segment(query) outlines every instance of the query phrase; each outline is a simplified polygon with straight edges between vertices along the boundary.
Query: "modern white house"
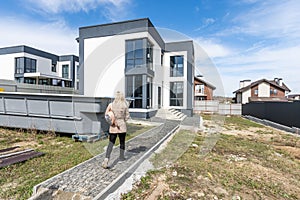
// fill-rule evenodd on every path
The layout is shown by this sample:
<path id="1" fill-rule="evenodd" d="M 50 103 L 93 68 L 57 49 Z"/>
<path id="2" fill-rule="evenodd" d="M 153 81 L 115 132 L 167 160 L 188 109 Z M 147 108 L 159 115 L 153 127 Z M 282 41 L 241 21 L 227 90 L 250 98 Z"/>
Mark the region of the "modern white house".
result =
<path id="1" fill-rule="evenodd" d="M 114 23 L 83 27 L 79 28 L 79 36 L 77 40 L 79 44 L 79 54 L 80 68 L 79 73 L 80 93 L 86 96 L 103 97 L 113 97 L 115 92 L 118 90 L 123 92 L 127 98 L 131 100 L 130 109 L 132 116 L 145 118 L 152 117 L 159 108 L 173 108 L 180 111 L 189 116 L 193 114 L 194 86 L 194 48 L 193 41 L 179 41 L 166 43 L 148 18 L 139 19 Z"/>
<path id="2" fill-rule="evenodd" d="M 30 47 L 23 45 L 10 47 L 0 48 L 0 79 L 13 80 L 19 83 L 23 83 L 41 85 L 47 85 L 65 87 L 70 87 L 78 89 L 79 83 L 78 75 L 79 63 L 79 57 L 72 55 L 66 55 L 60 56 L 43 51 Z"/>

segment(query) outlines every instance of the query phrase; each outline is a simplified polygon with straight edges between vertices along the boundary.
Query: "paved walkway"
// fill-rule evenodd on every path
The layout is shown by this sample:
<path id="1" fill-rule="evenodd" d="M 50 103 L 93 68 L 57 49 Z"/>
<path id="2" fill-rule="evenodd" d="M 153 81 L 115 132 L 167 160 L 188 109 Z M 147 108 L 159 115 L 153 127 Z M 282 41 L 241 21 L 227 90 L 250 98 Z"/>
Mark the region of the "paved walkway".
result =
<path id="1" fill-rule="evenodd" d="M 103 153 L 70 169 L 47 180 L 34 187 L 34 194 L 31 200 L 46 199 L 52 199 L 54 195 L 62 197 L 55 199 L 73 199 L 98 199 L 103 199 L 116 190 L 135 170 L 144 160 L 150 156 L 153 151 L 154 151 L 179 127 L 180 121 L 170 120 L 166 120 L 165 123 L 146 132 L 126 142 L 126 154 L 125 152 L 126 161 L 122 162 L 118 162 L 119 151 L 118 147 L 114 149 L 111 155 L 110 165 L 110 169 L 102 169 L 101 164 L 104 158 L 105 154 Z"/>

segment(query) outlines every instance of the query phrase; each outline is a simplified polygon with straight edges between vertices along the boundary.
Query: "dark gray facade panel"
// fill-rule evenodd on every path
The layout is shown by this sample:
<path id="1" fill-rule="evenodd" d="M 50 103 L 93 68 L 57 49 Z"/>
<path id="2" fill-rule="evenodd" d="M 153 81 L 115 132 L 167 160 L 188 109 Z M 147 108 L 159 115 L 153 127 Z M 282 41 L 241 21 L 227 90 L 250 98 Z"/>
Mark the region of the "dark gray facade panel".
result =
<path id="1" fill-rule="evenodd" d="M 125 72 L 125 75 L 143 75 L 141 74 L 147 75 L 151 77 L 154 77 L 155 74 L 154 71 L 145 67 L 140 67 L 142 68 L 134 68 L 129 70 Z"/>
<path id="2" fill-rule="evenodd" d="M 79 94 L 84 95 L 84 40 L 79 40 L 79 78 L 78 76 L 79 80 Z"/>
<path id="3" fill-rule="evenodd" d="M 73 61 L 76 62 L 74 61 L 79 62 L 79 57 L 74 55 L 62 55 L 64 56 L 59 56 L 59 61 Z"/>
<path id="4" fill-rule="evenodd" d="M 130 114 L 131 118 L 147 119 L 148 119 L 155 116 L 157 112 L 157 110 L 152 110 L 154 111 L 142 112 L 138 112 L 130 111 Z"/>
<path id="5" fill-rule="evenodd" d="M 79 38 L 82 39 L 97 37 L 101 37 L 114 35 L 123 34 L 134 33 L 138 32 L 147 31 L 148 29 L 148 24 L 147 19 L 140 19 L 142 20 L 138 20 L 123 22 L 115 23 L 99 25 L 97 26 L 83 27 L 79 28 Z"/>
<path id="6" fill-rule="evenodd" d="M 194 52 L 193 41 L 191 40 L 187 41 L 183 41 L 167 43 L 165 45 L 165 51 L 188 51 L 188 59 L 191 59 L 194 54 Z"/>
<path id="7" fill-rule="evenodd" d="M 52 63 L 56 63 L 59 59 L 60 58 L 56 55 L 43 51 L 30 47 L 23 45 L 18 46 L 10 47 L 0 48 L 0 55 L 10 54 L 15 53 L 23 53 L 21 52 L 27 53 L 38 56 L 50 59 L 52 60 Z"/>
<path id="8" fill-rule="evenodd" d="M 194 63 L 192 63 L 188 62 L 187 75 L 187 108 L 193 108 L 194 91 L 193 78 L 194 80 Z"/>
<path id="9" fill-rule="evenodd" d="M 180 112 L 181 112 L 187 116 L 190 117 L 194 116 L 193 115 L 193 109 L 181 109 Z"/>
<path id="10" fill-rule="evenodd" d="M 153 25 L 151 21 L 147 18 L 146 18 L 134 20 L 127 21 L 114 23 L 98 25 L 94 26 L 83 27 L 79 28 L 79 42 L 84 39 L 97 37 L 101 37 L 117 35 L 134 33 L 143 32 L 149 32 L 151 35 L 156 41 L 163 50 L 164 46 L 164 42 L 158 32 Z"/>
<path id="11" fill-rule="evenodd" d="M 150 34 L 158 44 L 159 45 L 161 49 L 165 49 L 165 43 L 159 33 L 156 28 L 152 27 L 149 27 L 148 31 Z"/>
<path id="12" fill-rule="evenodd" d="M 58 61 L 68 61 L 73 59 L 74 60 L 78 62 L 79 60 L 78 56 L 72 55 L 66 55 L 60 56 L 50 53 L 40 50 L 30 47 L 23 45 L 19 45 L 21 46 L 17 46 L 0 48 L 0 55 L 10 54 L 17 53 L 26 53 L 49 59 L 53 60 L 52 61 L 52 63 L 56 63 Z"/>

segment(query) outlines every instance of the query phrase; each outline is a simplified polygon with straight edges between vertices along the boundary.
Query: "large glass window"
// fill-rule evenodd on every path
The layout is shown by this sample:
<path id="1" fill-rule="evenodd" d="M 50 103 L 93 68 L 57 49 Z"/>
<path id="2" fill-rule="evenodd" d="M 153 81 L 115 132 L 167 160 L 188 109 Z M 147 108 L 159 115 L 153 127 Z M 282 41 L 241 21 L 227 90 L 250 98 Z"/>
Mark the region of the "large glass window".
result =
<path id="1" fill-rule="evenodd" d="M 170 106 L 183 106 L 183 82 L 170 82 Z"/>
<path id="2" fill-rule="evenodd" d="M 36 84 L 36 79 L 34 78 L 24 78 L 24 83 L 31 84 Z"/>
<path id="3" fill-rule="evenodd" d="M 142 108 L 143 90 L 143 82 L 142 75 L 138 75 L 134 76 L 126 76 L 126 82 L 127 86 L 126 91 L 126 98 L 130 98 L 132 100 L 130 106 L 130 108 Z"/>
<path id="4" fill-rule="evenodd" d="M 62 65 L 62 78 L 64 78 L 68 79 L 69 77 L 69 65 Z"/>
<path id="5" fill-rule="evenodd" d="M 171 56 L 170 59 L 170 76 L 173 77 L 180 77 L 184 75 L 184 63 L 183 65 L 184 57 L 182 56 Z"/>
<path id="6" fill-rule="evenodd" d="M 126 70 L 129 70 L 134 68 L 145 67 L 152 69 L 153 67 L 153 55 L 152 44 L 145 38 L 143 39 L 127 40 L 126 43 Z"/>
<path id="7" fill-rule="evenodd" d="M 126 69 L 128 70 L 139 67 L 142 67 L 143 63 L 143 40 L 141 39 L 137 39 L 139 40 L 132 40 L 126 41 Z"/>
<path id="8" fill-rule="evenodd" d="M 15 61 L 15 73 L 17 74 L 24 73 L 24 70 L 25 66 L 24 68 L 25 64 L 25 60 L 24 62 L 25 58 L 23 57 L 19 58 L 16 58 Z"/>
<path id="9" fill-rule="evenodd" d="M 34 59 L 29 58 L 25 57 L 18 57 L 20 58 L 15 58 L 15 72 L 16 74 L 25 73 L 29 73 L 36 72 L 36 60 Z"/>

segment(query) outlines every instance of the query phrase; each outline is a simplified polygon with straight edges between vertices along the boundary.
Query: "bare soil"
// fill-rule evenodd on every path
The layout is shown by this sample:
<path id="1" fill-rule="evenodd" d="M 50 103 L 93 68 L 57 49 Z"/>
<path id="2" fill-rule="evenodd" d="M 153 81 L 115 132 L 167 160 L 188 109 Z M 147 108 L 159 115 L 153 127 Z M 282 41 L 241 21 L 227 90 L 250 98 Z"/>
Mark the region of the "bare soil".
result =
<path id="1" fill-rule="evenodd" d="M 239 119 L 235 122 L 234 120 L 224 125 L 220 132 L 220 137 L 217 143 L 209 154 L 204 158 L 200 159 L 198 155 L 205 139 L 205 132 L 198 132 L 190 148 L 173 164 L 148 173 L 146 177 L 136 184 L 131 192 L 123 195 L 123 199 L 196 199 L 212 199 L 216 200 L 221 199 L 235 200 L 242 199 L 300 199 L 300 136 L 269 127 L 249 123 L 243 119 Z M 213 122 L 209 120 L 205 120 L 204 127 L 214 127 Z"/>

